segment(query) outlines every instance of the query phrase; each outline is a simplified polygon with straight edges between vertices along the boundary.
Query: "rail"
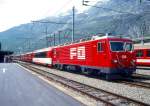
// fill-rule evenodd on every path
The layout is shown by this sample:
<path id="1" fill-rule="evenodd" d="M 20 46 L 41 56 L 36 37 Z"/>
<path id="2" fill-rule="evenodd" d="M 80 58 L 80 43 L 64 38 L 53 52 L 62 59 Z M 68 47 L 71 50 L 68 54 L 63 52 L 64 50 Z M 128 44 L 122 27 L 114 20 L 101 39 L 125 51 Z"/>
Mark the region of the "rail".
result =
<path id="1" fill-rule="evenodd" d="M 147 89 L 150 89 L 150 83 L 138 81 L 129 79 L 125 80 L 127 81 L 119 81 L 119 82 L 130 85 L 131 86 L 139 87 Z"/>
<path id="2" fill-rule="evenodd" d="M 150 106 L 150 105 L 136 100 L 134 100 L 130 98 L 129 98 L 116 94 L 100 89 L 84 84 L 68 79 L 61 76 L 56 75 L 44 70 L 42 70 L 38 68 L 36 68 L 28 64 L 29 65 L 26 65 L 22 63 L 19 64 L 26 68 L 27 68 L 39 74 L 44 76 L 53 81 L 57 82 L 74 90 L 79 92 L 92 98 L 96 100 L 96 101 L 100 101 L 104 104 L 110 106 L 127 105 L 131 105 L 146 106 Z"/>

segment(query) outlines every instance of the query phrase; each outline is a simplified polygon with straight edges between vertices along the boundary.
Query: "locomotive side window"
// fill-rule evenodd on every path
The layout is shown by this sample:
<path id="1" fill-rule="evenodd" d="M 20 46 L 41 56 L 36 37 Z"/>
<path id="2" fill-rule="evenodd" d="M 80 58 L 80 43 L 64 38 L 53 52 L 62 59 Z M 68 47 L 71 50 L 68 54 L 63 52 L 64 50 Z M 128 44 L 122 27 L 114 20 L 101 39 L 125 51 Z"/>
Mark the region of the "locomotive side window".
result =
<path id="1" fill-rule="evenodd" d="M 150 50 L 147 50 L 146 52 L 146 56 L 149 57 L 150 57 Z"/>
<path id="2" fill-rule="evenodd" d="M 142 50 L 138 50 L 136 53 L 136 57 L 143 57 L 143 51 Z"/>
<path id="3" fill-rule="evenodd" d="M 103 46 L 101 42 L 100 41 L 97 45 L 97 51 L 99 52 L 104 51 L 103 48 Z"/>

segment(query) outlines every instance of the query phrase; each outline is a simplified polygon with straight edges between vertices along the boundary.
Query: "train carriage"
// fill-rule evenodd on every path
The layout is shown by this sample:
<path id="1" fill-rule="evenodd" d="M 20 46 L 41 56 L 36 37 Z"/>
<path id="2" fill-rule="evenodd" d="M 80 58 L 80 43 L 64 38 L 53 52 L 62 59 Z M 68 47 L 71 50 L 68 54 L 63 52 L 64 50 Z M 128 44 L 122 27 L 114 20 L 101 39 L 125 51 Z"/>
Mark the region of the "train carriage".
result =
<path id="1" fill-rule="evenodd" d="M 33 52 L 29 52 L 25 54 L 24 55 L 24 61 L 28 62 L 32 62 L 33 56 L 34 56 Z"/>
<path id="2" fill-rule="evenodd" d="M 50 47 L 48 48 L 41 49 L 39 50 L 35 50 L 33 53 L 34 57 L 33 55 L 32 62 L 34 63 L 43 65 L 48 66 L 50 66 L 51 68 L 52 64 L 52 48 Z"/>
<path id="3" fill-rule="evenodd" d="M 12 60 L 19 61 L 21 60 L 21 55 L 11 55 L 10 57 Z"/>
<path id="4" fill-rule="evenodd" d="M 132 41 L 126 38 L 122 38 L 111 36 L 105 36 L 101 37 L 97 36 L 93 36 L 92 39 L 86 41 L 82 41 L 80 42 L 67 45 L 59 46 L 53 48 L 53 65 L 56 67 L 61 68 L 59 69 L 74 70 L 78 71 L 80 70 L 84 73 L 89 73 L 87 74 L 93 73 L 102 74 L 106 74 L 106 78 L 110 79 L 112 78 L 113 79 L 117 77 L 115 76 L 121 75 L 125 75 L 130 76 L 136 70 L 135 59 L 135 54 L 133 50 L 133 46 Z"/>
<path id="5" fill-rule="evenodd" d="M 139 66 L 150 66 L 150 49 L 146 48 L 142 48 L 144 49 L 135 49 L 136 57 L 136 64 Z"/>

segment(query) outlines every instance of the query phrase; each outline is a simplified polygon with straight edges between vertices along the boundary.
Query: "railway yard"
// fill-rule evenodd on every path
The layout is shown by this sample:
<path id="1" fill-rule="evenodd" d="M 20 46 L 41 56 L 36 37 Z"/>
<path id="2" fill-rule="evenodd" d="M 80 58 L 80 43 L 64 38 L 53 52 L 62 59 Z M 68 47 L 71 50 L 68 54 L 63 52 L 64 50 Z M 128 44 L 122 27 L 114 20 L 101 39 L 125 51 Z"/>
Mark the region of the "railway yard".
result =
<path id="1" fill-rule="evenodd" d="M 64 0 L 60 1 L 54 0 L 40 0 L 36 1 L 30 0 L 23 0 L 20 2 L 16 1 L 10 2 L 7 0 L 2 0 L 2 14 L 2 23 L 0 27 L 0 106 L 150 106 L 150 19 L 150 0 L 100 0 L 96 1 L 90 0 Z M 12 9 L 13 14 L 5 10 Z"/>
<path id="2" fill-rule="evenodd" d="M 141 68 L 141 67 L 137 69 L 137 73 L 134 74 L 133 77 L 126 79 L 122 79 L 118 81 L 107 81 L 102 78 L 99 78 L 99 76 L 92 76 L 84 75 L 72 72 L 62 71 L 55 69 L 50 69 L 50 68 L 37 65 L 29 63 L 21 62 L 19 62 L 19 66 L 20 65 L 27 68 L 27 69 L 32 70 L 31 73 L 37 76 L 42 76 L 41 78 L 47 81 L 49 84 L 54 86 L 60 90 L 71 96 L 86 105 L 91 106 L 100 106 L 105 104 L 110 105 L 144 105 L 150 105 L 150 70 L 146 70 Z"/>
<path id="3" fill-rule="evenodd" d="M 1 85 L 0 92 L 4 97 L 0 97 L 2 105 L 7 106 L 25 105 L 38 106 L 49 106 L 53 105 L 60 106 L 60 104 L 63 106 L 83 106 L 81 105 L 93 106 L 150 106 L 150 67 L 140 67 L 137 65 L 149 65 L 149 57 L 149 50 L 146 49 L 134 51 L 133 46 L 132 40 L 125 38 L 103 35 L 105 36 L 93 36 L 90 40 L 78 42 L 74 42 L 70 44 L 66 44 L 59 46 L 44 48 L 23 54 L 11 55 L 4 58 L 5 62 L 13 62 L 11 63 L 3 63 L 0 65 L 1 69 L 1 79 L 0 77 Z"/>

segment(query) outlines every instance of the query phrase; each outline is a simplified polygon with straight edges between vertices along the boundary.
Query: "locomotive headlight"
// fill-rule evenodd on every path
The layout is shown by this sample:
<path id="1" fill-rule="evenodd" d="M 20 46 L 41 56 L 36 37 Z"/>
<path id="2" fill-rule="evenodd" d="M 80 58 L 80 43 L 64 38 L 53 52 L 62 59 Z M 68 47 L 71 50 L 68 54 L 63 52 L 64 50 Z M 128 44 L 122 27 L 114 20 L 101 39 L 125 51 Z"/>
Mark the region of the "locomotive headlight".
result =
<path id="1" fill-rule="evenodd" d="M 115 63 L 119 62 L 117 60 L 113 60 L 114 64 Z"/>

